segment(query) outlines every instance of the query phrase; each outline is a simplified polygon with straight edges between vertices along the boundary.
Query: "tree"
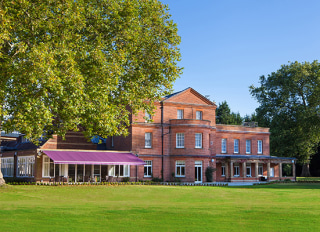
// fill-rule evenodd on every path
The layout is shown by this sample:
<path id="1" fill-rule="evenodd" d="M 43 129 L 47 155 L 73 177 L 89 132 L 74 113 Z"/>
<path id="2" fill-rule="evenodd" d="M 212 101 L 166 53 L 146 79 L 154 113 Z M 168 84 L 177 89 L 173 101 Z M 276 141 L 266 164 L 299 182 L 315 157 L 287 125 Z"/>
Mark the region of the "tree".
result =
<path id="1" fill-rule="evenodd" d="M 310 157 L 315 153 L 320 140 L 320 84 L 320 64 L 316 61 L 311 63 L 307 62 L 303 63 L 296 62 L 286 65 L 282 65 L 280 69 L 268 75 L 268 77 L 260 76 L 260 87 L 250 86 L 250 93 L 256 98 L 260 105 L 256 110 L 259 125 L 270 127 L 271 135 L 270 141 L 271 149 L 271 154 L 279 156 L 293 156 L 297 158 L 299 163 L 303 164 L 303 170 L 302 175 L 305 176 L 309 175 L 309 165 Z"/>
<path id="2" fill-rule="evenodd" d="M 227 124 L 240 125 L 242 122 L 243 121 L 239 113 L 237 113 L 231 112 L 231 111 L 226 101 L 221 102 L 223 103 L 219 103 L 219 105 L 217 108 L 216 112 L 217 120 L 216 118 L 216 123 L 221 124 Z"/>
<path id="3" fill-rule="evenodd" d="M 156 0 L 84 0 L 76 1 L 72 0 L 0 1 L 0 19 L 2 24 L 0 31 L 0 64 L 1 86 L 0 95 L 1 115 L 8 115 L 2 122 L 2 128 L 6 130 L 18 130 L 32 140 L 39 138 L 45 131 L 58 134 L 63 136 L 68 130 L 78 130 L 79 126 L 84 128 L 86 136 L 98 135 L 105 137 L 113 135 L 127 134 L 130 113 L 136 113 L 141 110 L 152 111 L 154 101 L 171 91 L 173 82 L 181 74 L 181 68 L 176 66 L 180 58 L 180 53 L 177 47 L 180 42 L 176 26 L 170 19 L 168 8 Z"/>
<path id="4" fill-rule="evenodd" d="M 180 58 L 179 44 L 181 39 L 177 34 L 177 28 L 170 18 L 168 7 L 156 0 L 38 0 L 34 1 L 16 0 L 10 1 L 0 0 L 0 126 L 2 130 L 11 131 L 16 130 L 26 135 L 31 141 L 36 141 L 45 132 L 64 136 L 67 131 L 82 129 L 87 137 L 98 135 L 104 137 L 115 135 L 128 134 L 129 116 L 141 110 L 151 112 L 154 107 L 153 102 L 170 93 L 173 83 L 181 73 L 181 69 L 176 65 Z"/>

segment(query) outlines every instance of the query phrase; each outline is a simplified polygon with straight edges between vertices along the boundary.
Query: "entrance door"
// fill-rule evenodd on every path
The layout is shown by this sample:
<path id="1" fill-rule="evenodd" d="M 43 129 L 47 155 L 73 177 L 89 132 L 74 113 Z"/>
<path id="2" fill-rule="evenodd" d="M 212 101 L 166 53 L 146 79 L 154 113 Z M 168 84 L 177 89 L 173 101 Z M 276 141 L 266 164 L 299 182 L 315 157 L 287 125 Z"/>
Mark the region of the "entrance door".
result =
<path id="1" fill-rule="evenodd" d="M 202 181 L 202 161 L 195 161 L 195 182 L 197 183 L 201 183 Z"/>

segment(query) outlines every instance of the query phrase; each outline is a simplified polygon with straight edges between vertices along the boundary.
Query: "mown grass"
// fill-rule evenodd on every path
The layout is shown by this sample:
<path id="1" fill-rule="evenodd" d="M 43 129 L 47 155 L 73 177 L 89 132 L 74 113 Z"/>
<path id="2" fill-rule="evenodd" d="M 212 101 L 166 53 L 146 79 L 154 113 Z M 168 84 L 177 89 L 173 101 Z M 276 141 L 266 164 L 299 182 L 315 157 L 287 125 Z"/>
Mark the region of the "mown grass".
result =
<path id="1" fill-rule="evenodd" d="M 245 187 L 215 187 L 159 186 L 10 186 L 0 187 L 0 231 L 320 231 L 319 221 L 320 213 L 320 184 L 287 183 L 281 184 L 264 185 Z"/>

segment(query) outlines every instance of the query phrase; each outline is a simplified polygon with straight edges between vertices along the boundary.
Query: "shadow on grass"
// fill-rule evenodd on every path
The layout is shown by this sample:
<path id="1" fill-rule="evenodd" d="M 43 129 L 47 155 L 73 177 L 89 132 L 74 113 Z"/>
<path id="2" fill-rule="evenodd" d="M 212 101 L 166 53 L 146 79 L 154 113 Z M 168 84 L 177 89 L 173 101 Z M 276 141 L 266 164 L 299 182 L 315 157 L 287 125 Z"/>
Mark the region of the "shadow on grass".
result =
<path id="1" fill-rule="evenodd" d="M 243 188 L 262 189 L 302 189 L 320 189 L 320 183 L 308 183 L 294 182 L 292 183 L 271 183 L 258 185 L 246 186 L 231 186 L 227 188 Z"/>

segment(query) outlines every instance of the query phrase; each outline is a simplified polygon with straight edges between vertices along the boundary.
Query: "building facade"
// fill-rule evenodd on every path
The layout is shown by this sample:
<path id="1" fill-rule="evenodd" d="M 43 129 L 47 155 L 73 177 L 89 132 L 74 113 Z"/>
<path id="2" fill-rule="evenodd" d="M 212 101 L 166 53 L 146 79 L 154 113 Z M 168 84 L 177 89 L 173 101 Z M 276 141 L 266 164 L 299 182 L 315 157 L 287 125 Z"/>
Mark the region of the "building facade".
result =
<path id="1" fill-rule="evenodd" d="M 35 181 L 57 181 L 76 182 L 99 181 L 120 181 L 125 179 L 131 181 L 159 179 L 170 181 L 193 182 L 197 183 L 206 182 L 206 170 L 210 167 L 214 168 L 213 180 L 219 182 L 278 180 L 289 178 L 295 181 L 295 158 L 270 156 L 269 141 L 270 133 L 268 128 L 257 127 L 256 124 L 241 126 L 216 124 L 216 105 L 193 89 L 189 88 L 170 95 L 155 103 L 156 109 L 152 115 L 142 112 L 131 116 L 131 125 L 128 129 L 129 135 L 89 141 L 83 137 L 81 132 L 68 132 L 65 140 L 55 135 L 47 141 L 43 141 L 38 147 L 20 138 L 13 139 L 2 143 L 3 148 L 1 154 L 1 169 L 4 177 L 28 178 Z M 289 177 L 283 175 L 283 164 L 290 166 L 293 175 Z"/>

